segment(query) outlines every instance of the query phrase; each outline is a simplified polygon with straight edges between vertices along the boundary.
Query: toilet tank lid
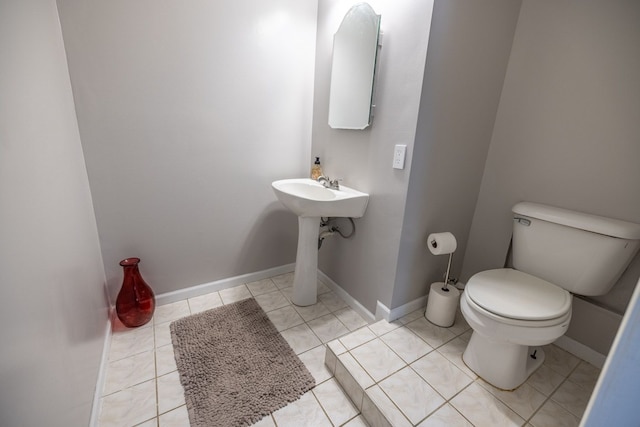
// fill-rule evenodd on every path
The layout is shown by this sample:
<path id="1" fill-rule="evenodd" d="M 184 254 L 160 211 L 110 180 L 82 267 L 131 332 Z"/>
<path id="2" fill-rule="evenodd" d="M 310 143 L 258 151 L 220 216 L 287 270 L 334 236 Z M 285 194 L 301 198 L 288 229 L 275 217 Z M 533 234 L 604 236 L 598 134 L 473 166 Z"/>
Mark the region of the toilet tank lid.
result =
<path id="1" fill-rule="evenodd" d="M 613 237 L 634 240 L 640 240 L 640 224 L 583 213 L 537 203 L 527 202 L 519 202 L 511 210 L 517 214 L 550 222 Z"/>

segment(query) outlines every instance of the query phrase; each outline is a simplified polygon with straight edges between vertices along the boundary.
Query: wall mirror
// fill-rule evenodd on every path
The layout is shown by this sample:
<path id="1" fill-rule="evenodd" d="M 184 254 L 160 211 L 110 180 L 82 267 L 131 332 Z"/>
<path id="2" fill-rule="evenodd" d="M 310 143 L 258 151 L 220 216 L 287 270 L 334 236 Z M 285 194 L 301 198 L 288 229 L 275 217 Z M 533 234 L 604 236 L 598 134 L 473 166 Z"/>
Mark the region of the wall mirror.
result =
<path id="1" fill-rule="evenodd" d="M 334 37 L 332 66 L 329 105 L 329 124 L 331 128 L 340 129 L 364 129 L 370 125 L 372 117 L 372 104 L 373 86 L 377 55 L 380 24 L 381 16 L 376 14 L 372 7 L 366 3 L 361 3 L 353 6 L 347 13 Z"/>

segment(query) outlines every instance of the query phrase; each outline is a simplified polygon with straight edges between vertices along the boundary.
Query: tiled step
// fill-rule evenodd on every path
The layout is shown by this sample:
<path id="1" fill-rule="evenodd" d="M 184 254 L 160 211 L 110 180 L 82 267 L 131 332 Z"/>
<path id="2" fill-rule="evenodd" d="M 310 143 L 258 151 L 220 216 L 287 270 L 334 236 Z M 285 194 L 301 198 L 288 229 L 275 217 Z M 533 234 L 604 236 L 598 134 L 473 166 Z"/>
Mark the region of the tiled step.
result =
<path id="1" fill-rule="evenodd" d="M 446 402 L 442 394 L 446 395 L 472 382 L 476 376 L 464 366 L 460 357 L 470 335 L 468 326 L 460 314 L 456 320 L 456 324 L 450 328 L 440 328 L 425 320 L 422 311 L 417 311 L 395 322 L 389 323 L 384 320 L 361 329 L 328 343 L 324 362 L 347 394 L 372 426 L 415 426 Z M 438 392 L 417 373 L 422 370 L 426 373 L 438 363 L 447 365 L 449 373 L 442 381 L 449 382 L 453 379 L 456 386 L 443 385 Z M 452 359 L 459 358 L 460 368 L 434 350 L 438 346 L 447 351 Z M 432 352 L 434 357 L 428 357 Z"/>
<path id="2" fill-rule="evenodd" d="M 392 323 L 381 321 L 357 330 L 328 343 L 326 348 L 325 363 L 339 384 L 372 427 L 390 427 L 446 425 L 468 427 L 494 425 L 512 426 L 533 425 L 546 427 L 561 425 L 577 427 L 599 373 L 598 369 L 553 345 L 545 346 L 546 357 L 545 364 L 514 392 L 506 392 L 493 387 L 476 376 L 462 361 L 462 356 L 472 332 L 459 311 L 452 328 L 442 328 L 434 325 L 424 318 L 424 312 L 419 310 Z"/>

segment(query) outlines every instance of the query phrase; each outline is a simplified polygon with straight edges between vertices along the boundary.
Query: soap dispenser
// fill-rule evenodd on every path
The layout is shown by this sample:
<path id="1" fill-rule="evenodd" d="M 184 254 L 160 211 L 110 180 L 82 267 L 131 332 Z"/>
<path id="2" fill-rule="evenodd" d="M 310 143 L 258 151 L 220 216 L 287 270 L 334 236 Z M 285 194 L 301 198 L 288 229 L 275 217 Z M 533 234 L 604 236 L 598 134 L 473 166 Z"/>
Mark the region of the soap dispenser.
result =
<path id="1" fill-rule="evenodd" d="M 319 157 L 315 157 L 315 161 L 311 169 L 311 179 L 316 180 L 321 176 L 323 175 L 322 169 Z"/>

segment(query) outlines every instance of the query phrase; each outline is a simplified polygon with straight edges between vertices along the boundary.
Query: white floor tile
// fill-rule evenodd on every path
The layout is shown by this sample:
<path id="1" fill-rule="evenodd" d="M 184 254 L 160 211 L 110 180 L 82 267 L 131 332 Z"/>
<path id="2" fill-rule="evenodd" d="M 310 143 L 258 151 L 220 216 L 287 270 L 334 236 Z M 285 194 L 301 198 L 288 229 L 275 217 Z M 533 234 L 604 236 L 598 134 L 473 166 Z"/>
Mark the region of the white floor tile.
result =
<path id="1" fill-rule="evenodd" d="M 240 285 L 235 287 L 226 289 L 219 291 L 220 296 L 224 304 L 228 304 L 249 298 L 252 296 L 248 289 L 245 285 Z"/>
<path id="2" fill-rule="evenodd" d="M 582 360 L 575 370 L 569 375 L 569 380 L 578 385 L 586 390 L 592 391 L 594 388 L 601 371 L 600 369 Z"/>
<path id="3" fill-rule="evenodd" d="M 318 346 L 314 348 L 298 355 L 300 359 L 305 365 L 316 381 L 316 386 L 327 380 L 333 376 L 325 364 L 324 361 L 326 349 L 325 346 Z"/>
<path id="4" fill-rule="evenodd" d="M 343 427 L 369 427 L 369 424 L 367 423 L 362 415 L 359 415 L 345 424 L 344 425 Z"/>
<path id="5" fill-rule="evenodd" d="M 136 425 L 156 417 L 156 391 L 155 380 L 150 380 L 145 382 L 107 396 L 102 399 L 102 406 L 100 418 L 100 427 L 121 427 L 125 425 L 132 426 Z"/>
<path id="6" fill-rule="evenodd" d="M 289 306 L 289 301 L 285 297 L 278 289 L 274 291 L 254 296 L 254 298 L 265 312 L 268 313 L 274 310 Z"/>
<path id="7" fill-rule="evenodd" d="M 188 302 L 187 300 L 184 300 L 164 305 L 157 306 L 155 310 L 154 317 L 155 324 L 160 324 L 162 323 L 174 321 L 183 317 L 188 316 L 191 314 Z"/>
<path id="8" fill-rule="evenodd" d="M 498 389 L 480 379 L 476 382 L 499 399 L 524 419 L 528 419 L 540 408 L 547 398 L 547 397 L 527 383 L 523 384 L 513 391 L 506 391 Z"/>
<path id="9" fill-rule="evenodd" d="M 348 306 L 346 302 L 344 301 L 333 292 L 329 291 L 318 296 L 319 301 L 320 301 L 326 306 L 329 311 L 334 312 L 340 309 L 344 308 Z"/>
<path id="10" fill-rule="evenodd" d="M 150 420 L 149 420 L 135 426 L 136 427 L 158 427 L 158 418 L 154 418 Z"/>
<path id="11" fill-rule="evenodd" d="M 423 317 L 421 317 L 405 325 L 417 335 L 427 342 L 431 347 L 436 348 L 453 339 L 456 336 L 446 328 L 444 328 L 434 325 Z"/>
<path id="12" fill-rule="evenodd" d="M 172 344 L 170 329 L 171 322 L 167 322 L 160 324 L 156 324 L 154 327 L 155 340 L 155 344 L 156 348 L 163 346 Z"/>
<path id="13" fill-rule="evenodd" d="M 161 376 L 157 378 L 158 409 L 158 413 L 161 414 L 165 413 L 185 404 L 184 390 L 181 384 L 178 371 L 174 371 L 174 372 Z"/>
<path id="14" fill-rule="evenodd" d="M 317 295 L 321 295 L 328 292 L 332 292 L 331 291 L 322 281 L 318 280 L 317 283 Z"/>
<path id="15" fill-rule="evenodd" d="M 433 414 L 417 426 L 420 427 L 473 427 L 473 425 L 467 420 L 449 404 L 445 404 Z"/>
<path id="16" fill-rule="evenodd" d="M 359 411 L 353 404 L 335 380 L 331 379 L 314 388 L 313 392 L 319 402 L 324 409 L 333 424 L 339 426 L 358 415 Z"/>
<path id="17" fill-rule="evenodd" d="M 376 339 L 356 348 L 350 352 L 352 355 L 376 382 L 380 381 L 395 372 L 401 369 L 406 365 L 399 356 L 398 356 L 387 346 L 380 339 Z"/>
<path id="18" fill-rule="evenodd" d="M 246 285 L 250 292 L 254 296 L 272 292 L 278 289 L 271 279 L 264 279 L 262 280 L 256 281 L 248 283 Z"/>
<path id="19" fill-rule="evenodd" d="M 177 370 L 173 346 L 170 344 L 165 346 L 157 348 L 156 350 L 156 376 L 161 376 L 166 374 Z"/>
<path id="20" fill-rule="evenodd" d="M 543 364 L 565 377 L 569 375 L 573 369 L 577 366 L 580 361 L 580 359 L 552 344 L 543 347 L 545 354 L 545 359 Z"/>
<path id="21" fill-rule="evenodd" d="M 302 307 L 293 305 L 295 309 L 306 322 L 308 322 L 314 319 L 321 317 L 330 313 L 330 312 L 320 301 L 315 304 L 310 306 L 306 306 Z"/>
<path id="22" fill-rule="evenodd" d="M 103 395 L 107 395 L 128 388 L 132 386 L 149 380 L 155 378 L 155 356 L 153 350 L 142 353 L 112 362 L 108 364 Z"/>
<path id="23" fill-rule="evenodd" d="M 425 309 L 424 307 L 422 308 L 414 311 L 404 316 L 397 320 L 401 324 L 405 325 L 415 320 L 420 318 L 424 318 L 425 313 Z"/>
<path id="24" fill-rule="evenodd" d="M 566 380 L 551 396 L 552 400 L 573 414 L 579 417 L 582 417 L 588 403 L 591 394 L 591 390 L 586 390 L 574 383 L 570 380 Z"/>
<path id="25" fill-rule="evenodd" d="M 430 352 L 434 349 L 427 344 L 427 343 L 408 329 L 406 328 L 399 328 L 380 337 L 387 345 L 407 363 L 411 363 Z"/>
<path id="26" fill-rule="evenodd" d="M 365 394 L 389 422 L 393 427 L 409 427 L 412 425 L 402 413 L 382 390 L 379 386 L 376 385 L 366 390 Z M 366 418 L 366 411 L 365 416 Z"/>
<path id="27" fill-rule="evenodd" d="M 294 275 L 293 271 L 285 274 L 272 277 L 271 278 L 272 282 L 275 284 L 278 289 L 282 289 L 290 287 L 293 285 Z"/>
<path id="28" fill-rule="evenodd" d="M 354 331 L 368 324 L 368 322 L 361 317 L 356 311 L 349 307 L 345 307 L 333 313 L 340 319 L 340 320 L 350 331 Z"/>
<path id="29" fill-rule="evenodd" d="M 322 344 L 315 334 L 312 331 L 306 323 L 281 332 L 281 334 L 289 344 L 295 353 L 298 354 L 302 353 Z"/>
<path id="30" fill-rule="evenodd" d="M 211 293 L 188 299 L 189 307 L 192 314 L 200 313 L 201 312 L 219 307 L 223 305 L 223 303 L 218 292 L 213 292 Z"/>
<path id="31" fill-rule="evenodd" d="M 446 399 L 450 399 L 461 390 L 468 386 L 473 380 L 451 362 L 435 350 L 413 363 L 411 367 L 424 379 Z"/>
<path id="32" fill-rule="evenodd" d="M 307 323 L 312 330 L 320 340 L 324 343 L 328 342 L 346 334 L 350 331 L 340 322 L 336 316 L 332 314 L 329 314 L 312 320 Z"/>
<path id="33" fill-rule="evenodd" d="M 282 331 L 301 324 L 305 322 L 304 321 L 293 307 L 289 305 L 286 306 L 269 312 L 268 311 L 267 315 L 274 325 L 278 331 Z"/>
<path id="34" fill-rule="evenodd" d="M 579 418 L 569 412 L 556 403 L 549 399 L 534 416 L 529 423 L 535 427 L 555 427 L 559 426 L 568 427 L 578 427 L 579 423 Z"/>
<path id="35" fill-rule="evenodd" d="M 444 356 L 472 379 L 476 379 L 477 375 L 469 368 L 467 366 L 462 359 L 462 356 L 468 344 L 462 337 L 457 337 L 437 349 L 438 352 Z"/>
<path id="36" fill-rule="evenodd" d="M 331 427 L 332 425 L 330 421 L 325 414 L 312 392 L 307 392 L 298 400 L 278 410 L 272 414 L 275 421 L 279 427 L 298 427 L 302 426 Z"/>
<path id="37" fill-rule="evenodd" d="M 532 386 L 542 393 L 547 396 L 551 395 L 565 379 L 564 377 L 545 365 L 543 363 L 529 378 L 526 383 Z"/>
<path id="38" fill-rule="evenodd" d="M 339 338 L 339 342 L 347 349 L 350 350 L 355 348 L 363 344 L 376 339 L 376 335 L 367 327 L 363 327 Z"/>
<path id="39" fill-rule="evenodd" d="M 450 402 L 463 416 L 476 426 L 509 427 L 514 427 L 524 425 L 524 420 L 511 410 L 503 403 L 490 393 L 477 384 L 473 383 L 452 399 Z"/>
<path id="40" fill-rule="evenodd" d="M 159 427 L 184 427 L 189 426 L 188 412 L 186 406 L 182 406 L 164 414 L 160 415 L 159 420 Z"/>
<path id="41" fill-rule="evenodd" d="M 410 421 L 415 425 L 424 419 L 442 405 L 445 401 L 432 387 L 410 368 L 406 367 L 379 383 L 380 387 Z"/>
<path id="42" fill-rule="evenodd" d="M 381 320 L 377 322 L 369 325 L 369 329 L 378 336 L 381 336 L 398 328 L 404 325 L 398 321 L 388 322 L 385 320 Z"/>
<path id="43" fill-rule="evenodd" d="M 154 346 L 154 332 L 153 327 L 142 327 L 113 333 L 109 352 L 109 361 L 114 361 L 126 358 L 136 354 L 152 350 Z"/>

